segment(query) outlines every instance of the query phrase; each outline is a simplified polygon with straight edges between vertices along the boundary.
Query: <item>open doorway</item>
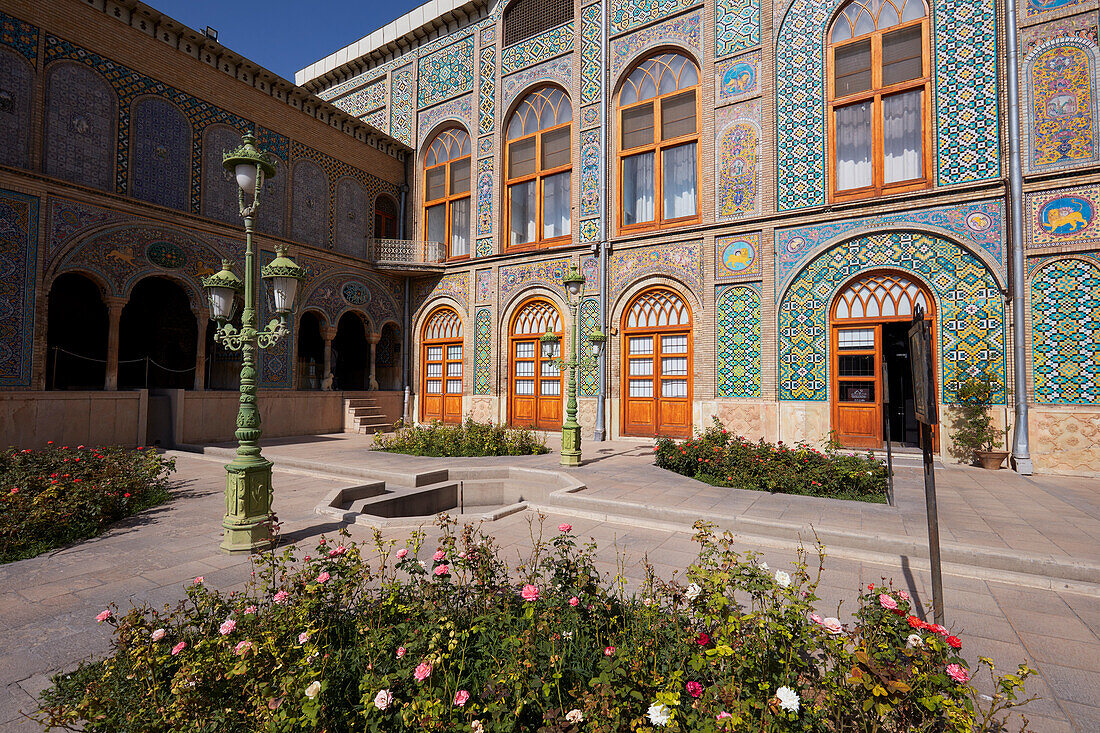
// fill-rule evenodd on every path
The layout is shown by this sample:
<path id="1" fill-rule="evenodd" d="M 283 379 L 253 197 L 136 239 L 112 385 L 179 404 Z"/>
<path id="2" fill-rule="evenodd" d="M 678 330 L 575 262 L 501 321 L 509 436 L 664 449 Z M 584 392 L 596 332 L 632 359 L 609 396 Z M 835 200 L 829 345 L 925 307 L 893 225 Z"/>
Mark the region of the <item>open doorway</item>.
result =
<path id="1" fill-rule="evenodd" d="M 109 324 L 108 311 L 102 300 L 98 286 L 85 276 L 77 273 L 64 273 L 55 280 L 50 290 L 48 303 L 46 388 L 52 390 L 102 390 L 105 382 Z"/>
<path id="2" fill-rule="evenodd" d="M 343 390 L 366 390 L 369 371 L 368 357 L 369 353 L 369 346 L 367 341 L 364 320 L 358 315 L 350 311 L 343 314 L 338 322 L 337 333 L 332 345 L 332 354 L 334 381 L 334 389 Z"/>

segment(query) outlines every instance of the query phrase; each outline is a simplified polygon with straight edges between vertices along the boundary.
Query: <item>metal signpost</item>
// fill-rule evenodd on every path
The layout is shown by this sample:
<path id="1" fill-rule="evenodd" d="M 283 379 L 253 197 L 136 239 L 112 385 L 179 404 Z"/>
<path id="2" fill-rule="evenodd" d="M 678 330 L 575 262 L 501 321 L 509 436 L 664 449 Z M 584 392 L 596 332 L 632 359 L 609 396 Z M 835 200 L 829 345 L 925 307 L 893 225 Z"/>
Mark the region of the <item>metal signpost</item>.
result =
<path id="1" fill-rule="evenodd" d="M 934 370 L 932 358 L 931 325 L 924 317 L 924 310 L 918 306 L 915 310 L 912 324 L 908 332 L 916 418 L 921 425 L 921 442 L 922 446 L 929 542 L 929 554 L 933 591 L 933 610 L 935 623 L 944 625 L 944 609 L 937 508 L 932 450 L 933 446 L 932 426 L 938 423 L 938 416 Z"/>

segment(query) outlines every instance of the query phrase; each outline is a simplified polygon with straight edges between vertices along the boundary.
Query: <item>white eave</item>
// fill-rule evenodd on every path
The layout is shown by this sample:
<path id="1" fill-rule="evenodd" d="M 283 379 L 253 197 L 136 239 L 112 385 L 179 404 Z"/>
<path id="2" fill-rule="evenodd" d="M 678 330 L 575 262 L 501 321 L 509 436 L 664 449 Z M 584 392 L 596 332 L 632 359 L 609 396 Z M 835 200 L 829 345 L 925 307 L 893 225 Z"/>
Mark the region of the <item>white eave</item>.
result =
<path id="1" fill-rule="evenodd" d="M 364 63 L 365 57 L 383 54 L 402 47 L 407 48 L 425 39 L 439 34 L 440 28 L 449 33 L 451 25 L 464 23 L 476 15 L 478 9 L 487 5 L 491 0 L 431 0 L 355 42 L 295 73 L 295 84 L 316 89 L 319 85 L 309 84 L 315 80 L 331 74 L 330 82 L 338 82 L 343 74 L 332 73 L 345 69 L 352 75 L 359 73 L 372 64 Z"/>

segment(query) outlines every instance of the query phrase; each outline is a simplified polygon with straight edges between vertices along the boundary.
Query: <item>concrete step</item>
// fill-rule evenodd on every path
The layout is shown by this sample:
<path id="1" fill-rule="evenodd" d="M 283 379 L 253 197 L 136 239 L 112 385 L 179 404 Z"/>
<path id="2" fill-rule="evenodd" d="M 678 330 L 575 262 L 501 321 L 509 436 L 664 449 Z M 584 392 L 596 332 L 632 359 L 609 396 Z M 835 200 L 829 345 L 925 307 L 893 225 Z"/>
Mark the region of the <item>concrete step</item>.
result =
<path id="1" fill-rule="evenodd" d="M 381 408 L 375 407 L 358 407 L 350 409 L 351 414 L 356 417 L 363 416 L 383 416 L 384 414 Z"/>

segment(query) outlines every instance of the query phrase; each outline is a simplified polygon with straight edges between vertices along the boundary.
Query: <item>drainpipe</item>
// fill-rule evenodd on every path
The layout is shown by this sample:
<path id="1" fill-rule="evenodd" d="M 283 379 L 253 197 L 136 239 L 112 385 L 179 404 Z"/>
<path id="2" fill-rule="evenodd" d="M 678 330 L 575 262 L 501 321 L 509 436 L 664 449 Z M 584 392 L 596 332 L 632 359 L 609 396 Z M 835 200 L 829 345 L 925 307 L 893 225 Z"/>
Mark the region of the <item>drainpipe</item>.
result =
<path id="1" fill-rule="evenodd" d="M 1029 448 L 1025 318 L 1025 268 L 1023 225 L 1023 199 L 1020 143 L 1019 86 L 1018 72 L 1019 64 L 1018 33 L 1015 2 L 1005 2 L 1007 29 L 1008 132 L 1010 149 L 1010 214 L 1011 222 L 1013 342 L 1015 418 L 1012 446 L 1012 462 L 1016 471 L 1023 475 L 1031 475 L 1033 471 Z"/>
<path id="2" fill-rule="evenodd" d="M 599 357 L 598 370 L 598 389 L 595 422 L 593 438 L 594 442 L 603 442 L 606 438 L 605 405 L 606 395 L 605 391 L 606 379 L 607 350 L 606 344 Z M 600 278 L 599 321 L 601 329 L 606 329 L 607 307 L 607 279 L 605 274 L 607 270 L 607 257 L 608 243 L 606 240 L 594 245 L 598 250 Z"/>
<path id="3" fill-rule="evenodd" d="M 596 419 L 593 437 L 594 442 L 605 441 L 607 432 L 606 427 L 605 404 L 607 397 L 606 390 L 608 378 L 608 356 L 610 345 L 610 326 L 607 322 L 608 314 L 608 286 L 607 267 L 610 238 L 594 244 L 598 251 L 600 280 L 599 317 L 601 327 L 609 337 L 599 358 L 598 373 L 599 385 L 597 399 Z M 605 6 L 601 5 L 601 22 L 602 35 L 601 55 L 604 72 L 601 81 L 601 110 L 600 141 L 603 188 L 602 206 L 605 231 L 610 227 L 610 210 L 607 193 L 609 189 L 609 152 L 607 148 L 607 129 L 610 122 L 607 118 L 610 90 L 607 52 L 609 41 L 608 23 L 609 15 Z"/>
<path id="4" fill-rule="evenodd" d="M 409 354 L 412 342 L 412 336 L 409 321 L 409 302 L 410 292 L 409 277 L 405 275 L 404 280 L 403 309 L 403 329 L 405 336 L 402 352 L 402 366 L 403 396 L 402 420 L 407 423 L 409 414 L 410 388 L 409 369 Z M 406 204 L 409 187 L 407 183 L 402 183 L 399 189 L 400 193 L 399 216 L 398 222 L 399 226 L 398 239 L 404 240 L 406 228 Z M 406 160 L 405 171 L 406 181 L 408 177 L 408 160 Z"/>

